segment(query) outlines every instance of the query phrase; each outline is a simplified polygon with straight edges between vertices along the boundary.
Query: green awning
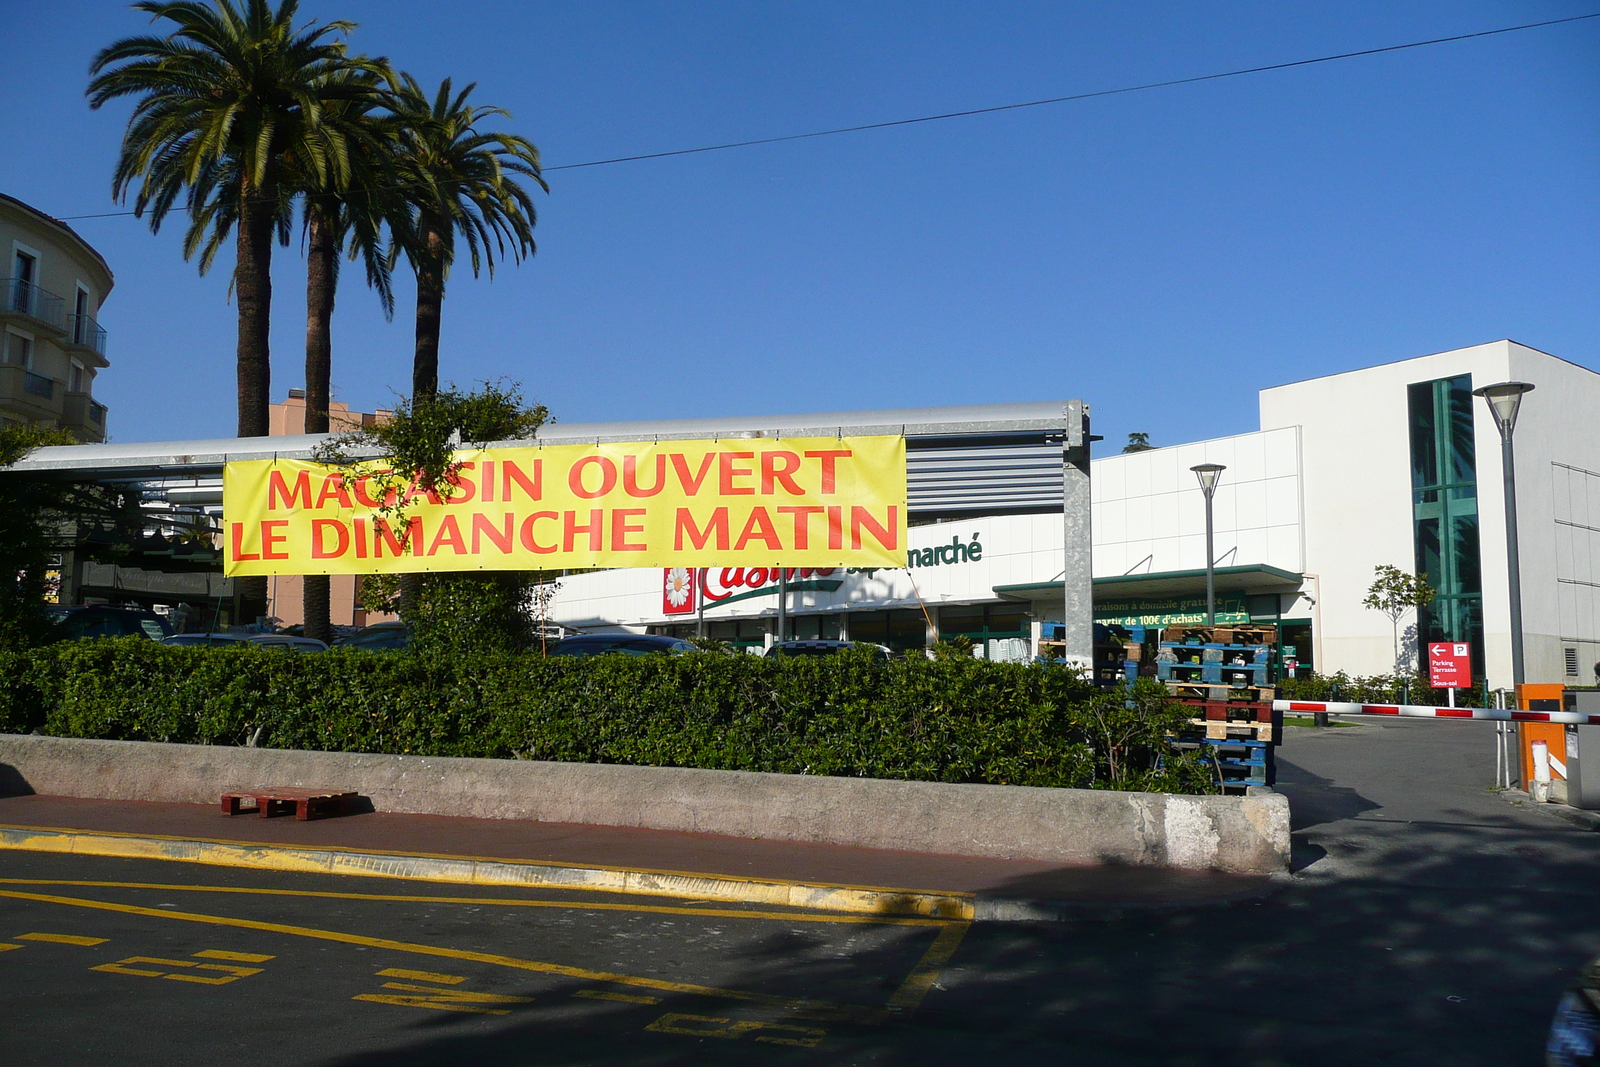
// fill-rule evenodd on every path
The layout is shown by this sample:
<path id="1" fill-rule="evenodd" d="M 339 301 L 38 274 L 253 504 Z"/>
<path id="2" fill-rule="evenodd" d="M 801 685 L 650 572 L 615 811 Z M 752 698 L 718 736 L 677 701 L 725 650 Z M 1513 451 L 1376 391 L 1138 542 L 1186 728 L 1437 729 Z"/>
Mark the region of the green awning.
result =
<path id="1" fill-rule="evenodd" d="M 1095 599 L 1167 597 L 1204 593 L 1205 569 L 1186 570 L 1098 577 L 1092 581 Z M 1304 575 L 1264 564 L 1215 568 L 1213 573 L 1219 594 L 1224 591 L 1237 595 L 1296 592 L 1301 586 Z M 1061 582 L 1037 582 L 994 586 L 993 592 L 1004 600 L 1036 600 L 1051 597 L 1061 590 Z"/>

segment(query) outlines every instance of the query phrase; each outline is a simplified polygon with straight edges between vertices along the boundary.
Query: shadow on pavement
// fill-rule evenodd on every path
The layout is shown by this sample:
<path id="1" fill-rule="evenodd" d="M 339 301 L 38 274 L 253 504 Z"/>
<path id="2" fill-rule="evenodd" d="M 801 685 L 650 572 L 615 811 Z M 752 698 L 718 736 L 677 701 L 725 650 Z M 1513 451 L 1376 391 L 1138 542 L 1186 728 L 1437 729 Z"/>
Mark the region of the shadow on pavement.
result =
<path id="1" fill-rule="evenodd" d="M 1539 1062 L 1549 1016 L 1563 987 L 1600 948 L 1600 837 L 1483 796 L 1476 769 L 1454 770 L 1482 745 L 1474 735 L 1452 748 L 1446 733 L 1383 734 L 1319 749 L 1309 743 L 1283 764 L 1282 788 L 1294 804 L 1298 872 L 1292 885 L 1269 898 L 1216 907 L 1130 913 L 1118 921 L 973 926 L 915 1014 L 873 1025 L 812 1022 L 700 997 L 667 997 L 658 1005 L 605 1004 L 573 1012 L 575 987 L 529 982 L 529 1009 L 486 1024 L 481 1017 L 418 1020 L 408 1047 L 322 1061 L 328 1067 L 403 1064 L 680 1064 L 865 1063 L 927 1067 L 938 1064 L 1033 1063 L 1345 1067 L 1352 1062 L 1499 1066 Z M 905 929 L 901 936 L 841 959 L 820 959 L 804 931 L 779 931 L 726 962 L 725 987 L 883 1005 L 930 941 L 929 930 Z M 732 1030 L 733 1023 L 695 1023 L 722 1033 L 698 1035 L 645 1029 L 668 1013 L 777 1021 L 827 1030 L 816 1049 L 771 1043 L 795 1031 Z"/>

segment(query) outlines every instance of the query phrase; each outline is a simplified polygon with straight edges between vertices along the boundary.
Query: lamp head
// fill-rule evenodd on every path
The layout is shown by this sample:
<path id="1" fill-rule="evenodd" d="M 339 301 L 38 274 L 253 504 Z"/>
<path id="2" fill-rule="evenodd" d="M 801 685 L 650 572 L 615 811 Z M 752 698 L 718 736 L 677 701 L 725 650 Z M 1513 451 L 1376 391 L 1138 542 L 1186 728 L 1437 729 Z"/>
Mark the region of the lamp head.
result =
<path id="1" fill-rule="evenodd" d="M 1213 493 L 1221 472 L 1227 468 L 1223 465 L 1212 463 L 1194 465 L 1191 469 L 1196 474 L 1203 492 L 1209 497 Z"/>
<path id="2" fill-rule="evenodd" d="M 1522 396 L 1535 388 L 1531 383 L 1511 381 L 1488 385 L 1474 390 L 1474 395 L 1483 397 L 1489 405 L 1496 419 L 1497 424 L 1502 434 L 1508 434 L 1513 432 Z"/>

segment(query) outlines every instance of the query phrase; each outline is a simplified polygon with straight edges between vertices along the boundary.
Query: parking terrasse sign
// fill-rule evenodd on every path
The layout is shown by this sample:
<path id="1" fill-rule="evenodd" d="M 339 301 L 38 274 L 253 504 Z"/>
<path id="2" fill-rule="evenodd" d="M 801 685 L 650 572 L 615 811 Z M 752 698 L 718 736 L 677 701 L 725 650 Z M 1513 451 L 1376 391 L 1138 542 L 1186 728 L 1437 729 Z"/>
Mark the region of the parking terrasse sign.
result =
<path id="1" fill-rule="evenodd" d="M 456 453 L 448 493 L 430 494 L 416 485 L 383 490 L 379 464 L 341 469 L 296 459 L 229 462 L 224 471 L 225 574 L 233 576 L 730 565 L 903 567 L 906 563 L 906 462 L 903 436 L 671 441 L 464 450 Z"/>

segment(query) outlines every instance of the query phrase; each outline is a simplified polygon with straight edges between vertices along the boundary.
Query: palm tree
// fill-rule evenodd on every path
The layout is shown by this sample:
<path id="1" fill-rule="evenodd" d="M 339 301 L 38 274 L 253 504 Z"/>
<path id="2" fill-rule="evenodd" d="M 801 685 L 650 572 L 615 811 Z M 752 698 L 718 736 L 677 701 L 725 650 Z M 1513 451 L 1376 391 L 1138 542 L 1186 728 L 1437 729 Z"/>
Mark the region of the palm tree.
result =
<path id="1" fill-rule="evenodd" d="M 514 134 L 479 132 L 476 125 L 490 116 L 511 117 L 503 108 L 470 106 L 467 102 L 475 83 L 452 96 L 452 81 L 445 78 L 431 101 L 413 77 L 403 73 L 393 82 L 389 106 L 401 123 L 395 164 L 400 187 L 411 206 L 410 233 L 396 242 L 413 267 L 417 283 L 413 404 L 437 394 L 441 315 L 447 277 L 456 256 L 457 235 L 466 243 L 474 276 L 486 267 L 492 278 L 497 258 L 509 254 L 515 263 L 537 251 L 532 232 L 537 216 L 530 196 L 513 175 L 525 175 L 547 193 L 549 188 L 541 177 L 538 151 L 530 141 Z"/>
<path id="2" fill-rule="evenodd" d="M 343 167 L 344 145 L 321 121 L 325 104 L 350 88 L 340 71 L 380 70 L 372 61 L 348 56 L 342 41 L 328 39 L 354 28 L 347 20 L 294 26 L 298 0 L 283 0 L 275 11 L 266 0 L 183 0 L 167 3 L 143 0 L 133 6 L 175 26 L 170 35 L 128 37 L 102 50 L 91 64 L 90 104 L 96 109 L 121 96 L 138 98 L 123 139 L 113 182 L 113 195 L 121 201 L 136 181 L 135 214 L 148 211 L 155 231 L 181 195 L 197 226 L 209 226 L 209 237 L 192 227 L 184 254 L 209 244 L 202 272 L 230 229 L 234 230 L 236 259 L 232 287 L 238 302 L 237 376 L 239 436 L 266 436 L 270 395 L 269 335 L 272 239 L 286 237 L 286 163 L 292 155 L 323 180 Z"/>
<path id="3" fill-rule="evenodd" d="M 397 196 L 391 158 L 397 124 L 392 116 L 375 112 L 380 102 L 376 80 L 364 74 L 356 76 L 367 85 L 369 95 L 349 97 L 325 108 L 324 123 L 339 130 L 348 149 L 343 173 L 329 172 L 328 181 L 317 183 L 315 171 L 302 172 L 302 221 L 307 254 L 306 391 L 305 433 L 328 433 L 330 428 L 332 324 L 341 255 L 347 244 L 350 259 L 363 259 L 369 285 L 377 291 L 386 315 L 392 317 L 394 301 L 390 281 L 391 262 L 386 253 L 383 232 L 386 225 L 403 238 L 408 232 L 409 211 Z M 301 580 L 305 636 L 325 640 L 331 639 L 330 582 L 327 575 L 307 575 Z"/>

